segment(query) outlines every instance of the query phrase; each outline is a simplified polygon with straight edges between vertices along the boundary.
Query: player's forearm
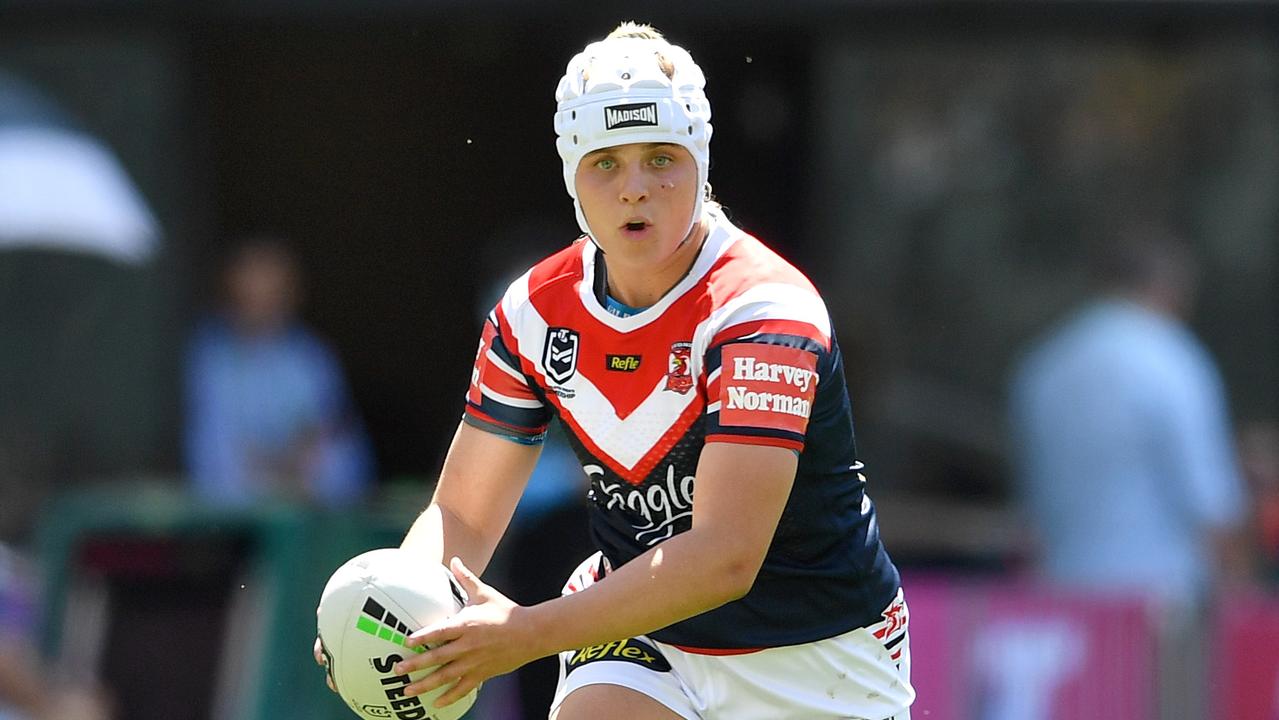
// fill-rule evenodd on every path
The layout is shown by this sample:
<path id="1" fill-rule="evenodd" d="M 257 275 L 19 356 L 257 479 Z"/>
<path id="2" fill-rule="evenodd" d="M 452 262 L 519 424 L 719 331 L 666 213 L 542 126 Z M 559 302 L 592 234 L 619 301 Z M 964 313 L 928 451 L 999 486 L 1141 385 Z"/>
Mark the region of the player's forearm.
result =
<path id="1" fill-rule="evenodd" d="M 540 447 L 517 444 L 460 422 L 443 466 L 432 501 L 411 527 L 401 547 L 432 561 L 447 565 L 452 556 L 460 557 L 477 575 L 483 572 L 509 522 L 524 486 L 540 454 Z"/>
<path id="2" fill-rule="evenodd" d="M 760 563 L 732 547 L 729 539 L 712 538 L 693 529 L 660 544 L 583 591 L 527 608 L 528 618 L 542 644 L 542 654 L 547 655 L 564 650 L 593 645 L 651 632 L 712 609 L 744 595 L 752 585 Z"/>
<path id="3" fill-rule="evenodd" d="M 484 534 L 466 525 L 455 514 L 433 501 L 413 523 L 401 544 L 401 548 L 410 552 L 428 562 L 447 564 L 449 558 L 459 557 L 478 574 L 482 573 L 490 560 L 495 547 L 495 541 L 486 538 Z"/>

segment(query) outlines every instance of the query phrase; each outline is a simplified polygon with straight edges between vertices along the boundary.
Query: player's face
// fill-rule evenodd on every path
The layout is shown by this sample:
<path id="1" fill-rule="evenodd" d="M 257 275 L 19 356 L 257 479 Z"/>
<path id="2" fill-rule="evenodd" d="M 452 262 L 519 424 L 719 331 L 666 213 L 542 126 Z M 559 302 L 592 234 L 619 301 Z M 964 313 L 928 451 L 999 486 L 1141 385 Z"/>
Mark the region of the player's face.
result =
<path id="1" fill-rule="evenodd" d="M 586 154 L 578 168 L 576 178 L 578 198 L 595 240 L 609 257 L 636 265 L 659 265 L 676 251 L 688 233 L 699 187 L 696 163 L 687 149 L 677 144 L 642 143 L 615 146 Z"/>

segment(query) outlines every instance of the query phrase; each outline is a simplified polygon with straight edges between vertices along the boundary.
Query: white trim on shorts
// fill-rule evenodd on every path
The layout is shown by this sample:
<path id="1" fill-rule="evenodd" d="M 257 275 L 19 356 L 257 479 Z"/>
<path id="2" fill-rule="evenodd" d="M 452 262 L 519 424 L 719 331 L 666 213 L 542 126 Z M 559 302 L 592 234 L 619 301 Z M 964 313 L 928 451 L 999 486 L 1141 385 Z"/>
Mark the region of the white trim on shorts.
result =
<path id="1" fill-rule="evenodd" d="M 552 716 L 568 695 L 575 690 L 594 684 L 613 684 L 630 689 L 652 698 L 686 720 L 703 720 L 690 700 L 692 689 L 684 686 L 679 676 L 673 672 L 666 658 L 666 648 L 643 635 L 618 643 L 612 643 L 561 653 L 559 657 L 559 679 L 550 711 Z M 573 659 L 580 654 L 593 652 L 603 656 L 615 657 L 628 651 L 649 656 L 656 656 L 655 660 L 645 660 L 640 657 L 629 659 L 606 659 L 599 657 L 575 664 Z"/>
<path id="2" fill-rule="evenodd" d="M 552 714 L 572 691 L 593 684 L 612 684 L 628 688 L 652 698 L 687 720 L 908 720 L 915 693 L 910 683 L 910 657 L 907 607 L 901 589 L 880 622 L 820 641 L 731 655 L 711 655 L 688 652 L 643 636 L 559 654 L 560 675 L 551 709 Z M 565 588 L 566 594 L 585 588 L 606 572 L 597 553 L 581 565 Z"/>

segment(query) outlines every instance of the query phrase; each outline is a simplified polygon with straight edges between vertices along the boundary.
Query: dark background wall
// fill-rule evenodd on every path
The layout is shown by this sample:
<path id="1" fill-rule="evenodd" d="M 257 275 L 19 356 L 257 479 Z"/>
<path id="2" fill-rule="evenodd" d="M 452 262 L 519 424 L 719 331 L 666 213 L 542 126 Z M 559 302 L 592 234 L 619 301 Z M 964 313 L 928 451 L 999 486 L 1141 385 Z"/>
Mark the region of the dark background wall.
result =
<path id="1" fill-rule="evenodd" d="M 137 474 L 179 477 L 181 347 L 192 321 L 214 302 L 211 275 L 223 248 L 240 233 L 266 231 L 290 238 L 300 249 L 307 280 L 306 316 L 337 347 L 373 436 L 383 478 L 432 475 L 456 423 L 480 317 L 515 270 L 577 235 L 550 129 L 555 84 L 572 52 L 628 17 L 652 22 L 699 58 L 715 110 L 712 182 L 734 219 L 795 260 L 827 293 L 845 349 L 865 453 L 881 477 L 878 495 L 919 492 L 1002 501 L 1007 491 L 1002 441 L 1002 383 L 1017 347 L 1084 294 L 1080 252 L 1106 223 L 1134 208 L 1161 213 L 1183 226 L 1207 259 L 1208 292 L 1194 325 L 1222 360 L 1237 411 L 1246 418 L 1279 416 L 1276 322 L 1276 118 L 1276 8 L 1266 3 L 744 3 L 726 7 L 659 2 L 644 14 L 619 4 L 595 3 L 585 9 L 517 3 L 327 3 L 0 2 L 0 65 L 42 86 L 115 150 L 150 201 L 165 230 L 162 251 L 142 268 L 100 270 L 120 275 L 83 325 L 98 329 L 100 362 L 82 363 L 79 391 L 67 393 L 62 410 L 88 427 L 73 442 L 28 432 L 29 453 L 0 459 L 11 478 L 54 472 L 59 480 Z M 7 303 L 21 304 L 31 275 L 9 270 Z M 31 413 L 11 393 L 2 414 L 20 426 Z M 37 345 L 18 341 L 0 349 L 0 356 L 38 356 Z M 68 315 L 55 313 L 36 325 L 63 327 Z"/>
<path id="2" fill-rule="evenodd" d="M 574 49 L 611 28 L 615 13 L 598 11 L 599 20 L 538 15 L 526 9 L 502 18 L 485 11 L 388 11 L 376 17 L 308 12 L 303 5 L 258 18 L 235 12 L 95 8 L 74 14 L 25 6 L 0 27 L 5 49 L 0 61 L 45 88 L 115 149 L 154 206 L 166 231 L 162 255 L 131 280 L 148 288 L 132 309 L 146 318 L 135 334 L 149 343 L 116 351 L 143 355 L 155 370 L 138 379 L 132 404 L 141 423 L 127 443 L 148 448 L 133 460 L 163 473 L 179 470 L 177 386 L 182 338 L 191 320 L 215 301 L 214 270 L 222 248 L 239 234 L 266 231 L 289 238 L 300 250 L 307 279 L 306 316 L 334 342 L 351 375 L 356 397 L 374 435 L 384 475 L 431 473 L 456 423 L 480 317 L 496 296 L 498 278 L 575 238 L 578 231 L 562 182 L 550 122 L 555 84 Z M 805 160 L 806 32 L 795 27 L 725 27 L 681 37 L 682 22 L 655 23 L 694 48 L 711 75 L 716 102 L 715 179 L 722 182 L 724 200 L 739 220 L 785 250 L 797 247 Z M 757 114 L 767 121 L 762 132 L 750 132 Z M 755 92 L 767 85 L 763 109 Z"/>
<path id="3" fill-rule="evenodd" d="M 539 22 L 464 21 L 375 24 L 353 28 L 337 25 L 236 27 L 201 33 L 193 57 L 207 106 L 219 239 L 262 227 L 296 239 L 305 247 L 312 316 L 342 348 L 389 474 L 430 470 L 455 425 L 481 318 L 495 298 L 497 278 L 573 239 L 577 233 L 549 123 L 555 85 L 570 54 L 567 33 L 538 31 Z M 715 176 L 734 179 L 726 199 L 745 222 L 786 241 L 797 234 L 783 208 L 796 204 L 803 147 L 779 144 L 757 147 L 731 130 L 743 75 L 800 71 L 798 43 L 756 32 L 733 41 L 762 51 L 758 67 L 736 59 L 745 68 L 717 83 L 717 112 L 731 126 L 716 138 Z M 740 49 L 703 52 L 704 62 L 725 66 Z M 592 36 L 584 27 L 578 45 Z"/>

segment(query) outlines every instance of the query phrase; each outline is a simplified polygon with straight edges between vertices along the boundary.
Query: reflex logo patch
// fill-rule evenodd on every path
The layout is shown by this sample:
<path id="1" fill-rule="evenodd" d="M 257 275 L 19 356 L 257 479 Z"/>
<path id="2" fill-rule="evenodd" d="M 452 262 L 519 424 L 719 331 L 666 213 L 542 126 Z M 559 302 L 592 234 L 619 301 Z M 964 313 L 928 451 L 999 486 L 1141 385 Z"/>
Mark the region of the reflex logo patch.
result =
<path id="1" fill-rule="evenodd" d="M 616 641 L 587 647 L 574 651 L 565 664 L 567 674 L 588 663 L 603 661 L 620 661 L 629 662 L 659 672 L 669 672 L 671 667 L 668 661 L 651 645 L 635 638 L 630 638 L 623 641 Z"/>
<path id="2" fill-rule="evenodd" d="M 607 107 L 604 109 L 606 125 L 606 130 L 612 130 L 621 128 L 643 126 L 658 126 L 656 103 L 634 103 Z"/>
<path id="3" fill-rule="evenodd" d="M 720 388 L 721 409 L 719 420 L 721 425 L 771 428 L 802 434 L 805 430 L 810 416 L 818 379 L 816 368 L 817 356 L 810 352 L 794 348 L 766 345 L 740 343 L 724 346 L 722 353 Z"/>
<path id="4" fill-rule="evenodd" d="M 606 369 L 611 371 L 628 372 L 633 372 L 638 370 L 642 359 L 642 355 L 624 355 L 608 354 L 606 357 Z"/>
<path id="5" fill-rule="evenodd" d="M 357 618 L 355 627 L 359 630 L 397 645 L 403 646 L 408 635 L 414 632 L 393 614 L 385 609 L 370 596 L 366 601 L 362 612 Z M 406 648 L 418 653 L 425 652 L 426 648 L 422 646 L 411 648 Z"/>

